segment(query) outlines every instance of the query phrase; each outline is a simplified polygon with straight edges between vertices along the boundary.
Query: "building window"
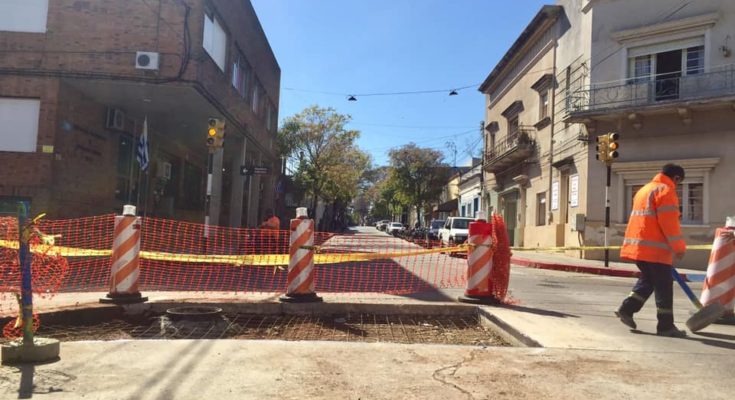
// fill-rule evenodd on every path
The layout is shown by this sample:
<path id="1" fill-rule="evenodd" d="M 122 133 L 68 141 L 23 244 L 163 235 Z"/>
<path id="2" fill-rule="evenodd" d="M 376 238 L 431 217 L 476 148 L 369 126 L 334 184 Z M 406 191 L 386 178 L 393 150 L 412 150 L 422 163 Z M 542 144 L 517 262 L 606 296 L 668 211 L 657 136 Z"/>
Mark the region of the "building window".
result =
<path id="1" fill-rule="evenodd" d="M 238 59 L 233 63 L 232 72 L 232 86 L 235 88 L 242 98 L 249 100 L 248 98 L 251 69 L 249 65 L 242 56 L 238 56 Z"/>
<path id="2" fill-rule="evenodd" d="M 508 120 L 508 138 L 510 138 L 517 134 L 519 131 L 519 119 L 517 115 L 516 115 L 509 119 Z"/>
<path id="3" fill-rule="evenodd" d="M 19 152 L 36 152 L 39 123 L 40 109 L 40 99 L 34 99 L 0 98 L 0 126 L 2 126 L 2 133 L 0 133 L 0 151 Z"/>
<path id="4" fill-rule="evenodd" d="M 683 182 L 677 186 L 677 195 L 679 196 L 681 217 L 682 224 L 703 224 L 704 202 L 704 190 L 702 182 L 691 181 L 694 179 L 686 179 L 690 182 Z"/>
<path id="5" fill-rule="evenodd" d="M 475 197 L 473 201 L 473 211 L 474 209 L 473 217 L 477 217 L 477 212 L 478 212 L 480 208 L 479 203 L 479 197 Z"/>
<path id="6" fill-rule="evenodd" d="M 459 216 L 465 217 L 466 215 L 466 207 L 467 206 L 463 205 L 461 207 L 461 215 Z"/>
<path id="7" fill-rule="evenodd" d="M 261 106 L 262 97 L 263 93 L 262 92 L 262 87 L 256 77 L 254 80 L 253 87 L 251 104 L 252 108 L 252 112 L 259 116 L 261 110 L 260 106 Z"/>
<path id="8" fill-rule="evenodd" d="M 196 165 L 188 161 L 185 161 L 183 171 L 183 187 L 185 192 L 181 198 L 182 208 L 189 210 L 198 210 L 204 205 L 204 192 L 203 188 L 204 176 L 204 170 Z"/>
<path id="9" fill-rule="evenodd" d="M 48 0 L 34 0 L 12 1 L 0 1 L 0 31 L 40 33 L 45 33 L 47 29 Z"/>
<path id="10" fill-rule="evenodd" d="M 543 119 L 549 116 L 549 93 L 547 89 L 546 91 L 542 91 L 539 95 L 539 104 L 540 110 L 539 119 Z"/>
<path id="11" fill-rule="evenodd" d="M 269 101 L 267 105 L 266 103 L 265 112 L 265 129 L 267 129 L 269 133 L 273 127 L 273 107 Z"/>
<path id="12" fill-rule="evenodd" d="M 542 226 L 546 224 L 546 192 L 542 193 L 538 193 L 536 201 L 536 226 Z"/>
<path id="13" fill-rule="evenodd" d="M 677 194 L 680 203 L 681 223 L 684 225 L 704 224 L 704 210 L 705 194 L 703 180 L 697 177 L 693 178 L 687 177 L 686 181 L 677 186 Z M 636 193 L 645 185 L 642 183 L 634 183 L 626 182 L 626 223 L 629 219 L 629 215 L 632 210 L 633 200 Z"/>
<path id="14" fill-rule="evenodd" d="M 31 202 L 31 198 L 26 197 L 4 196 L 0 196 L 0 216 L 6 216 L 10 215 L 14 216 L 17 215 L 18 209 L 18 202 L 24 201 L 29 203 L 30 206 Z"/>
<path id="15" fill-rule="evenodd" d="M 631 62 L 631 72 L 629 76 L 632 78 L 631 83 L 642 83 L 646 82 L 650 80 L 651 74 L 651 56 L 649 55 L 635 57 Z"/>
<path id="16" fill-rule="evenodd" d="M 226 63 L 227 41 L 227 35 L 218 20 L 214 16 L 206 15 L 206 13 L 204 18 L 203 41 L 203 45 L 204 49 L 210 56 L 218 67 L 224 72 Z"/>
<path id="17" fill-rule="evenodd" d="M 704 46 L 689 47 L 686 52 L 686 75 L 693 75 L 700 74 L 704 72 Z"/>
<path id="18" fill-rule="evenodd" d="M 704 37 L 697 37 L 684 40 L 654 44 L 630 49 L 628 55 L 628 84 L 645 84 L 649 82 L 655 82 L 655 100 L 662 100 L 677 99 L 679 95 L 680 85 L 682 77 L 704 73 Z"/>

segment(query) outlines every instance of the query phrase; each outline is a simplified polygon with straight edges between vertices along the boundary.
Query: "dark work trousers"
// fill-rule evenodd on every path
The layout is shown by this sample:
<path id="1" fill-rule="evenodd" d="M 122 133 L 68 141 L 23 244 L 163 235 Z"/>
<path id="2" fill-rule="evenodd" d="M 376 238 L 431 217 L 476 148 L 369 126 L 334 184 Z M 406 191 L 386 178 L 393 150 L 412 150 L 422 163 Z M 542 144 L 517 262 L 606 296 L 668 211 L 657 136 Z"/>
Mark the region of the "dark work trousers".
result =
<path id="1" fill-rule="evenodd" d="M 632 315 L 639 311 L 652 293 L 655 293 L 655 298 L 657 309 L 657 316 L 658 320 L 657 331 L 660 332 L 668 330 L 674 327 L 673 310 L 673 284 L 672 267 L 671 265 L 641 261 L 637 261 L 636 264 L 641 273 L 641 275 L 633 288 L 631 294 L 623 302 L 619 310 L 627 315 Z"/>

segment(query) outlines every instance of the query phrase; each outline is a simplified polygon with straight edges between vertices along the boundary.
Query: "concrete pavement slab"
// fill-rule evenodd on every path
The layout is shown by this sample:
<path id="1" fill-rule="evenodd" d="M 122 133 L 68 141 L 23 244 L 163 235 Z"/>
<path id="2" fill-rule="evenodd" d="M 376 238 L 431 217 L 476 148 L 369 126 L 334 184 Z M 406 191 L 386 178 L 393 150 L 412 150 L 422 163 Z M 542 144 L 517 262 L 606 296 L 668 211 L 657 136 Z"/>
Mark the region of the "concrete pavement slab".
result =
<path id="1" fill-rule="evenodd" d="M 27 398 L 42 394 L 44 399 L 231 399 L 478 399 L 569 399 L 678 398 L 701 392 L 706 387 L 708 399 L 730 399 L 735 388 L 731 372 L 735 366 L 735 358 L 725 354 L 693 358 L 690 354 L 611 352 L 607 351 L 470 347 L 466 346 L 260 341 L 208 340 L 77 342 L 64 344 L 60 361 L 48 365 L 0 366 L 0 395 L 4 398 Z M 713 361 L 722 368 L 711 369 Z"/>

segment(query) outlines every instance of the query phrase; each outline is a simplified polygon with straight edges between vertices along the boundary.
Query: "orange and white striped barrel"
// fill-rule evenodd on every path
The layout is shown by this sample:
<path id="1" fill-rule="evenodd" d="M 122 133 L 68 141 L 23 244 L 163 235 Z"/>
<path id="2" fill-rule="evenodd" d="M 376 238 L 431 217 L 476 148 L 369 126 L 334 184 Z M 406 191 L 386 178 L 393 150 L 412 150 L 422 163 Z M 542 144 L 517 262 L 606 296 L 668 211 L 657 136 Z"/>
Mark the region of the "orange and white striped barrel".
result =
<path id="1" fill-rule="evenodd" d="M 140 275 L 139 258 L 141 239 L 140 225 L 141 219 L 135 216 L 134 206 L 132 209 L 125 207 L 124 215 L 115 217 L 111 263 L 110 290 L 106 298 L 100 300 L 104 302 L 121 303 L 132 303 L 145 301 L 148 299 L 141 297 L 138 285 Z"/>
<path id="2" fill-rule="evenodd" d="M 704 282 L 700 301 L 704 306 L 716 302 L 721 304 L 727 309 L 727 313 L 732 317 L 735 304 L 735 236 L 735 228 L 720 228 L 717 229 L 715 238 L 709 260 L 706 277 Z"/>
<path id="3" fill-rule="evenodd" d="M 492 224 L 482 220 L 478 220 L 469 224 L 467 279 L 467 285 L 464 296 L 460 296 L 459 300 L 465 302 L 476 303 L 495 302 L 491 289 L 491 273 L 493 264 L 492 235 Z"/>
<path id="4" fill-rule="evenodd" d="M 290 220 L 290 227 L 289 265 L 287 275 L 287 287 L 286 296 L 280 298 L 281 301 L 290 302 L 303 302 L 319 301 L 323 300 L 314 293 L 314 281 L 315 277 L 314 264 L 314 221 L 307 218 L 305 207 L 297 210 L 297 218 Z"/>

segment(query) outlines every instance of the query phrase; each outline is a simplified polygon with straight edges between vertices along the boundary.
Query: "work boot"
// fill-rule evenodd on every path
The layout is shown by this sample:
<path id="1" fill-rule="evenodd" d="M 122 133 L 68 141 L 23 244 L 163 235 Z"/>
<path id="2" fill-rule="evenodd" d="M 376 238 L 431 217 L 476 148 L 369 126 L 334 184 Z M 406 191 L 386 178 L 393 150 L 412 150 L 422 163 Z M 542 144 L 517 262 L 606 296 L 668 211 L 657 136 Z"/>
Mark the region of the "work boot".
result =
<path id="1" fill-rule="evenodd" d="M 619 311 L 615 311 L 615 315 L 619 318 L 621 322 L 632 329 L 636 329 L 637 327 L 632 315 L 626 313 L 621 310 L 617 310 Z"/>
<path id="2" fill-rule="evenodd" d="M 657 332 L 657 335 L 660 336 L 678 338 L 683 338 L 687 336 L 687 335 L 686 331 L 682 330 L 680 330 L 674 326 L 668 330 L 662 331 Z"/>

